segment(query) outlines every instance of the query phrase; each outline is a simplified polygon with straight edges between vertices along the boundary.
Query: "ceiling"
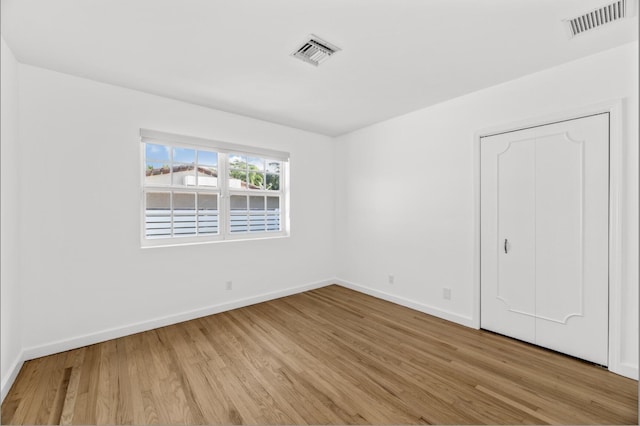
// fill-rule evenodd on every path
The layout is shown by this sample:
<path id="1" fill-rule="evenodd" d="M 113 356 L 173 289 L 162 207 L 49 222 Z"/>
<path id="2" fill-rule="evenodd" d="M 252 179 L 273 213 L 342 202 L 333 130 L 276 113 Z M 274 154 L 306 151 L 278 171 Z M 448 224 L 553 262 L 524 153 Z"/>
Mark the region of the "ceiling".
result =
<path id="1" fill-rule="evenodd" d="M 605 0 L 155 0 L 2 0 L 1 28 L 3 36 L 20 62 L 323 134 L 335 136 L 433 104 L 624 44 L 638 39 L 638 17 L 626 19 L 569 40 L 561 19 L 571 18 L 612 1 Z M 312 33 L 343 49 L 317 68 L 289 56 Z"/>

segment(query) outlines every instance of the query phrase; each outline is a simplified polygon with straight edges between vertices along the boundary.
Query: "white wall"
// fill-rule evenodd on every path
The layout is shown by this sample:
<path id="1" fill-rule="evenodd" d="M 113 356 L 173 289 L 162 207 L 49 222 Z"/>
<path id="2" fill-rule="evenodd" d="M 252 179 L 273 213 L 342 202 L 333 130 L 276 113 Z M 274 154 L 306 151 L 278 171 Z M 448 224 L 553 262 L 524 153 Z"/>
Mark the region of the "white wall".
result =
<path id="1" fill-rule="evenodd" d="M 24 344 L 27 357 L 35 356 L 199 315 L 261 299 L 266 294 L 283 294 L 326 283 L 334 275 L 333 254 L 333 204 L 332 165 L 333 142 L 331 138 L 25 65 L 20 65 L 20 114 L 21 170 L 19 185 L 21 195 L 21 280 L 23 288 Z M 145 128 L 291 152 L 291 238 L 140 249 L 140 128 Z M 226 280 L 233 280 L 233 291 L 225 291 Z"/>
<path id="2" fill-rule="evenodd" d="M 0 38 L 0 78 L 0 96 L 1 100 L 0 109 L 1 116 L 0 155 L 1 186 L 0 213 L 1 259 L 0 263 L 1 339 L 0 366 L 2 399 L 8 390 L 7 384 L 12 383 L 20 362 L 21 349 L 20 296 L 18 258 L 19 236 L 18 232 L 19 212 L 19 193 L 17 184 L 19 180 L 18 97 L 18 64 L 13 54 L 5 42 L 4 38 Z"/>
<path id="3" fill-rule="evenodd" d="M 474 284 L 474 134 L 482 129 L 569 110 L 616 98 L 625 98 L 623 221 L 622 228 L 624 254 L 622 332 L 621 360 L 628 372 L 637 376 L 638 356 L 638 46 L 637 42 L 573 62 L 380 123 L 338 138 L 335 152 L 337 232 L 336 242 L 338 277 L 347 285 L 415 307 L 467 325 L 473 325 Z M 452 300 L 443 300 L 443 287 L 452 288 Z M 388 284 L 387 274 L 395 274 L 395 284 Z"/>

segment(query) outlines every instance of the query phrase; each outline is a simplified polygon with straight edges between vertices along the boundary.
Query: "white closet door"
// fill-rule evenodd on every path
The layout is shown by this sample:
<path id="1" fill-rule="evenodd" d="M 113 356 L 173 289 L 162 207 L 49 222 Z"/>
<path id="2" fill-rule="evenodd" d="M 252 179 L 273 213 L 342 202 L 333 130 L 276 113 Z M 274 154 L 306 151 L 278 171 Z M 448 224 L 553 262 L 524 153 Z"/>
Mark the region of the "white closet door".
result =
<path id="1" fill-rule="evenodd" d="M 608 339 L 608 114 L 603 114 L 490 137 L 482 138 L 481 227 L 482 252 L 481 305 L 482 327 L 601 364 L 607 365 Z"/>
<path id="2" fill-rule="evenodd" d="M 534 131 L 522 131 L 516 135 L 512 133 L 483 138 L 481 148 L 482 189 L 481 194 L 481 295 L 482 299 L 481 322 L 483 328 L 494 331 L 535 344 L 535 167 L 534 160 L 535 144 Z"/>

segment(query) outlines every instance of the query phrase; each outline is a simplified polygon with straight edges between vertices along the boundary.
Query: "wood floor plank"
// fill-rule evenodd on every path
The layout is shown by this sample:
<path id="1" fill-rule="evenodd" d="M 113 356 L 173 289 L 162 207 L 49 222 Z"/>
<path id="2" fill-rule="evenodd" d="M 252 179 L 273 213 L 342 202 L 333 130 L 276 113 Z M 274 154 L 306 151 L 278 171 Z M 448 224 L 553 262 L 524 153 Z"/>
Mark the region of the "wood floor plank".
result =
<path id="1" fill-rule="evenodd" d="M 30 414 L 28 418 L 33 424 L 51 424 L 52 416 L 56 410 L 56 396 L 60 388 L 60 384 L 64 379 L 64 364 L 66 361 L 67 353 L 62 353 L 57 356 L 49 356 L 49 367 L 46 371 L 46 381 L 41 382 L 39 392 L 39 400 L 33 401 L 41 403 L 39 405 L 36 403 L 31 405 Z"/>
<path id="2" fill-rule="evenodd" d="M 84 360 L 85 352 L 85 347 L 74 351 L 71 351 L 68 358 L 71 362 L 67 364 L 67 368 L 71 368 L 70 376 L 59 422 L 60 425 L 69 425 L 73 424 L 73 418 L 75 411 L 76 399 L 78 394 L 78 390 L 81 371 Z"/>
<path id="3" fill-rule="evenodd" d="M 153 397 L 151 389 L 151 383 L 153 379 L 151 367 L 151 356 L 144 345 L 142 332 L 131 336 L 127 336 L 125 343 L 128 355 L 129 363 L 128 373 L 132 379 L 132 383 L 136 383 L 137 387 L 132 389 L 132 393 L 134 397 L 131 402 L 132 408 L 134 411 L 134 424 L 159 424 L 160 422 L 155 400 Z"/>
<path id="4" fill-rule="evenodd" d="M 118 406 L 118 389 L 117 352 L 117 340 L 110 340 L 102 344 L 98 366 L 100 370 L 100 379 L 97 384 L 97 397 L 95 417 L 95 424 L 116 424 L 116 413 Z"/>
<path id="5" fill-rule="evenodd" d="M 1 417 L 1 424 L 7 424 L 14 423 L 25 424 L 25 417 L 31 402 L 34 400 L 33 395 L 41 377 L 40 373 L 42 364 L 46 358 L 40 358 L 26 362 L 28 368 L 23 367 L 18 374 L 14 383 L 2 404 Z"/>
<path id="6" fill-rule="evenodd" d="M 638 424 L 638 382 L 614 374 L 583 361 L 485 331 L 471 329 L 337 286 L 327 287 L 26 362 L 2 405 L 2 424 L 451 424 Z"/>
<path id="7" fill-rule="evenodd" d="M 159 403 L 155 405 L 158 409 L 161 423 L 174 424 L 196 424 L 191 412 L 181 383 L 179 379 L 180 372 L 175 370 L 174 366 L 171 362 L 171 357 L 168 351 L 168 347 L 172 345 L 164 336 L 162 329 L 158 329 L 142 335 L 148 336 L 147 343 L 152 355 L 154 371 L 151 381 L 152 387 L 152 393 Z"/>

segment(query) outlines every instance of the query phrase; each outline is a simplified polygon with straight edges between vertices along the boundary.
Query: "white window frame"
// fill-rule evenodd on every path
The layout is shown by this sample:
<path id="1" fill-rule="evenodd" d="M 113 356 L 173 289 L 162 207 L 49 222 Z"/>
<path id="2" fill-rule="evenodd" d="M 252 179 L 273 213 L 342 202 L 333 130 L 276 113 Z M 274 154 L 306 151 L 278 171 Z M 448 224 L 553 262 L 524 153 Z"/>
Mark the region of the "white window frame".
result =
<path id="1" fill-rule="evenodd" d="M 161 247 L 245 240 L 289 237 L 289 218 L 288 214 L 289 200 L 289 153 L 262 148 L 169 133 L 141 128 L 140 161 L 142 168 L 140 188 L 141 224 L 140 234 L 142 247 Z M 146 238 L 146 196 L 147 192 L 195 193 L 218 194 L 218 235 L 185 236 L 173 236 L 162 238 Z M 176 185 L 172 183 L 164 185 L 146 185 L 145 178 L 146 161 L 144 148 L 146 143 L 199 150 L 214 151 L 218 153 L 217 176 L 217 187 L 205 187 Z M 259 196 L 279 196 L 280 231 L 251 231 L 230 233 L 230 195 Z M 243 189 L 229 188 L 229 154 L 238 154 L 281 162 L 280 172 L 279 190 Z"/>

